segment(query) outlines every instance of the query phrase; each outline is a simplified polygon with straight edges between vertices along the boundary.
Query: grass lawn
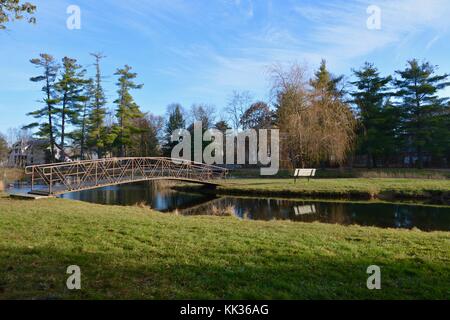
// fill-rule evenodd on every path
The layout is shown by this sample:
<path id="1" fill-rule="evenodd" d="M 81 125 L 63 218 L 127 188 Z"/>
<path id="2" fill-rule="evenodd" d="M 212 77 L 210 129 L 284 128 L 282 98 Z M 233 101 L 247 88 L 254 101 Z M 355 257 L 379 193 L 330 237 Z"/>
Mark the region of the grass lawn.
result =
<path id="1" fill-rule="evenodd" d="M 352 226 L 348 227 L 315 223 L 242 221 L 232 217 L 186 217 L 158 213 L 145 208 L 133 207 L 103 206 L 59 199 L 50 199 L 35 201 L 15 200 L 0 194 L 0 299 L 32 298 L 97 299 L 103 298 L 172 299 L 218 298 L 275 299 L 385 299 L 448 299 L 450 292 L 450 232 L 427 233 L 418 231 L 392 230 Z M 68 265 L 80 265 L 82 274 L 82 291 L 70 291 L 65 287 Z M 382 290 L 369 291 L 366 287 L 367 267 L 374 264 L 382 267 Z"/>
<path id="2" fill-rule="evenodd" d="M 305 179 L 299 179 L 295 184 L 293 179 L 228 179 L 218 190 L 223 193 L 252 195 L 288 196 L 307 197 L 352 198 L 415 198 L 419 199 L 432 197 L 450 199 L 450 180 L 410 179 L 366 178 L 348 178 L 346 179 L 311 179 L 309 182 Z"/>

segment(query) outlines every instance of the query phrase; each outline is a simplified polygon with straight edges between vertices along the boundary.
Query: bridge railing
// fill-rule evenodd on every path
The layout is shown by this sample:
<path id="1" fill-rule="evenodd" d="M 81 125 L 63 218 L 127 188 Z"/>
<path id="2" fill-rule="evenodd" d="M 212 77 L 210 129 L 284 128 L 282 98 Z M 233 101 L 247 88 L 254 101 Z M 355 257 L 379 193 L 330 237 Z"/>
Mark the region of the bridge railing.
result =
<path id="1" fill-rule="evenodd" d="M 225 178 L 227 174 L 227 170 L 221 167 L 179 159 L 163 158 L 104 158 L 106 159 L 79 161 L 31 166 L 26 168 L 26 174 L 31 175 L 31 193 L 50 194 L 58 194 L 66 192 L 86 190 L 104 186 L 114 185 L 139 181 L 168 178 L 205 183 L 211 182 L 213 180 Z"/>

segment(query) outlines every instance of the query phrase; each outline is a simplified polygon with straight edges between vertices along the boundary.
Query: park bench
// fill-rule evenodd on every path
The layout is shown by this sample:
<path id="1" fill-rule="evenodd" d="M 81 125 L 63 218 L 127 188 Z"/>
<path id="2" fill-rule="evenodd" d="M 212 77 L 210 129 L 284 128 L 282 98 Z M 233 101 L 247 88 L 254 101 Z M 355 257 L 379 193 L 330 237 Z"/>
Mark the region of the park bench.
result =
<path id="1" fill-rule="evenodd" d="M 316 214 L 316 208 L 314 204 L 310 205 L 308 205 L 298 206 L 294 207 L 294 211 L 296 216 L 308 215 L 312 214 Z"/>
<path id="2" fill-rule="evenodd" d="M 315 176 L 316 172 L 316 169 L 295 169 L 294 176 L 294 183 L 296 182 L 297 178 L 305 177 L 308 178 L 308 182 L 310 178 Z"/>

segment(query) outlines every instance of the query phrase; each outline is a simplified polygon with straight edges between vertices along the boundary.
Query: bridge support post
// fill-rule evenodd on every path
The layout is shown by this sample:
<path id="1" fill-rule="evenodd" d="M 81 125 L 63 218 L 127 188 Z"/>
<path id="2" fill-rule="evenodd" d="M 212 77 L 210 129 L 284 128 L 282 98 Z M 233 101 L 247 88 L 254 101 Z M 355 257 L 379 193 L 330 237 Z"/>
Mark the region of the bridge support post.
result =
<path id="1" fill-rule="evenodd" d="M 35 176 L 34 178 L 35 173 L 35 169 L 33 166 L 32 170 L 31 185 L 31 191 L 35 190 L 34 189 L 34 182 Z"/>
<path id="2" fill-rule="evenodd" d="M 53 178 L 53 167 L 51 167 L 50 170 L 49 188 L 49 195 L 52 194 L 52 190 Z"/>

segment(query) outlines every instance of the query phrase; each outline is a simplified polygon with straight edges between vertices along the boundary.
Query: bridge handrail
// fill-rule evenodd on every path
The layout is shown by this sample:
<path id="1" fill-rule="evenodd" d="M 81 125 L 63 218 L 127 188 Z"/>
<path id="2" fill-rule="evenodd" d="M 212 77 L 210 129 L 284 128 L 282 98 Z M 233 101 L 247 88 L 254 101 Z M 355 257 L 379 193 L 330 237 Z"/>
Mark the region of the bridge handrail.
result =
<path id="1" fill-rule="evenodd" d="M 102 162 L 113 161 L 142 160 L 153 160 L 157 161 L 161 160 L 165 161 L 169 161 L 175 164 L 187 164 L 203 168 L 208 168 L 219 171 L 223 172 L 227 172 L 227 169 L 219 166 L 207 164 L 189 160 L 173 158 L 163 157 L 114 157 L 112 158 L 105 158 L 93 160 L 85 160 L 66 162 L 61 162 L 55 163 L 34 165 L 28 166 L 24 169 L 26 174 L 32 174 L 33 168 L 39 168 L 62 167 L 72 165 L 81 164 L 100 163 Z"/>

